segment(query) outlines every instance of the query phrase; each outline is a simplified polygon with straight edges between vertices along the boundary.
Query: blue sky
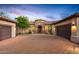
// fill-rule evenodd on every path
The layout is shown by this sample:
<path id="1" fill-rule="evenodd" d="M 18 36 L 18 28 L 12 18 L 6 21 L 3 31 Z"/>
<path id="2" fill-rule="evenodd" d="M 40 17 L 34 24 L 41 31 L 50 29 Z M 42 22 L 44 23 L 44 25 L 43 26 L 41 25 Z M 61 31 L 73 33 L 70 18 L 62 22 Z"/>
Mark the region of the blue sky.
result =
<path id="1" fill-rule="evenodd" d="M 1 13 L 2 11 L 6 13 L 10 18 L 14 19 L 15 17 L 22 16 L 27 16 L 31 22 L 32 21 L 38 19 L 42 19 L 50 21 L 53 21 L 60 20 L 68 16 L 77 12 L 79 12 L 79 5 L 77 4 L 0 4 L 0 9 Z"/>

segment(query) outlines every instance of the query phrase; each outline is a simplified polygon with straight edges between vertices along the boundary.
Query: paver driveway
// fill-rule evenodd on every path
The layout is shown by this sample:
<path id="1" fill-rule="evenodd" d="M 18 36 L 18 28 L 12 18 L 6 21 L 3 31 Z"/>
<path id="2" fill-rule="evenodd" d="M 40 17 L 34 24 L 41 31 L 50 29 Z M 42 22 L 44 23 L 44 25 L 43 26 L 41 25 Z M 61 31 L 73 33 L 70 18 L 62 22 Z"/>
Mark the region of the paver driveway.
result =
<path id="1" fill-rule="evenodd" d="M 75 44 L 73 43 L 72 43 L 66 39 L 51 35 L 45 34 L 30 34 L 28 35 L 20 35 L 15 38 L 6 40 L 0 41 L 0 53 L 68 53 L 68 51 L 72 51 L 74 49 L 72 49 Z"/>

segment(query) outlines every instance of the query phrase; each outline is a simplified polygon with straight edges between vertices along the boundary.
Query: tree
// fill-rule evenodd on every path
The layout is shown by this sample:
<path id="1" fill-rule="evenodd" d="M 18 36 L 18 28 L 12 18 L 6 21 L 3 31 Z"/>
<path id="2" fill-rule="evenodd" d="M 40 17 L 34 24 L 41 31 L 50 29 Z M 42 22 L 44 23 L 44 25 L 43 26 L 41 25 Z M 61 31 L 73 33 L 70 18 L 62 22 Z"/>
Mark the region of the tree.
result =
<path id="1" fill-rule="evenodd" d="M 8 17 L 7 13 L 3 12 L 0 12 L 0 16 Z"/>
<path id="2" fill-rule="evenodd" d="M 4 12 L 0 12 L 0 16 L 4 16 Z"/>
<path id="3" fill-rule="evenodd" d="M 14 19 L 18 20 L 17 21 L 17 28 L 18 26 L 21 30 L 22 28 L 22 32 L 23 34 L 23 30 L 29 28 L 30 27 L 30 23 L 29 22 L 28 17 L 22 16 L 20 16 Z"/>

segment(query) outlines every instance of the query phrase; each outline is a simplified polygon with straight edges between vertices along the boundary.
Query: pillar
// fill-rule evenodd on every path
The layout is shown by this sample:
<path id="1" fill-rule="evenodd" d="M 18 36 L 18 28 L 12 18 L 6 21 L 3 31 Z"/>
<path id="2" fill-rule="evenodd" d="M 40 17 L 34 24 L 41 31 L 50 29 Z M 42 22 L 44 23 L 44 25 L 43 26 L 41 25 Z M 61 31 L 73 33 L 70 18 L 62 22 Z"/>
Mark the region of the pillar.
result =
<path id="1" fill-rule="evenodd" d="M 11 36 L 13 39 L 16 35 L 16 25 L 12 26 L 11 27 Z"/>
<path id="2" fill-rule="evenodd" d="M 72 21 L 71 34 L 71 41 L 76 42 L 74 43 L 79 43 L 79 18 L 78 16 L 75 20 L 74 18 L 74 21 Z"/>
<path id="3" fill-rule="evenodd" d="M 53 24 L 52 26 L 52 31 L 53 35 L 56 35 L 56 28 Z"/>

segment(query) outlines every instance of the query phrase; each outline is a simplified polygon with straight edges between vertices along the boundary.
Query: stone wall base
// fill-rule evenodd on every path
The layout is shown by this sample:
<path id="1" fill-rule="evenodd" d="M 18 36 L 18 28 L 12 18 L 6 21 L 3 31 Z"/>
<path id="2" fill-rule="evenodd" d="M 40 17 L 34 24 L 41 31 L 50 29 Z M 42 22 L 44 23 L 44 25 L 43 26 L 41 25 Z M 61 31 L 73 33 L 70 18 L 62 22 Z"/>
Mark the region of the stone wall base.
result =
<path id="1" fill-rule="evenodd" d="M 79 36 L 72 36 L 71 39 L 72 42 L 79 43 Z"/>

